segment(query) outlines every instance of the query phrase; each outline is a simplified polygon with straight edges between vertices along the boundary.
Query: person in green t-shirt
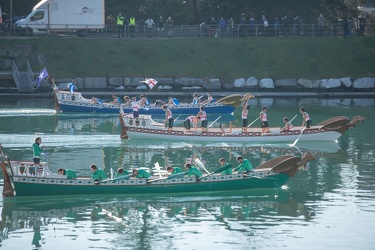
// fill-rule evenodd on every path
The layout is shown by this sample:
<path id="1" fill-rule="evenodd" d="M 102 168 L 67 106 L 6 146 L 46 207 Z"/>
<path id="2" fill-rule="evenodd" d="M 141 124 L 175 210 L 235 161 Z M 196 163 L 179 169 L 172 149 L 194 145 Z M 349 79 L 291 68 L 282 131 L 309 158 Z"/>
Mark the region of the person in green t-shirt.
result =
<path id="1" fill-rule="evenodd" d="M 114 177 L 115 178 L 117 178 L 121 176 L 128 176 L 130 174 L 129 171 L 125 170 L 122 168 L 118 168 L 117 172 Z"/>
<path id="2" fill-rule="evenodd" d="M 139 178 L 145 178 L 147 179 L 151 177 L 151 176 L 146 170 L 142 169 L 133 169 L 132 173 L 134 177 Z"/>
<path id="3" fill-rule="evenodd" d="M 240 164 L 240 165 L 233 169 L 235 173 L 239 173 L 244 172 L 246 173 L 255 171 L 254 170 L 252 164 L 250 163 L 248 159 L 243 159 L 243 157 L 242 156 L 238 156 L 236 159 Z"/>
<path id="4" fill-rule="evenodd" d="M 187 174 L 189 177 L 193 175 L 194 176 L 198 179 L 199 178 L 203 175 L 202 174 L 200 170 L 188 163 L 187 164 L 186 162 L 185 167 L 188 171 Z"/>
<path id="5" fill-rule="evenodd" d="M 68 178 L 66 179 L 76 179 L 76 172 L 72 170 L 67 169 L 59 168 L 57 172 L 60 175 L 64 175 Z"/>
<path id="6" fill-rule="evenodd" d="M 228 175 L 232 174 L 232 169 L 231 164 L 227 163 L 226 162 L 224 158 L 220 158 L 219 161 L 220 165 L 221 165 L 220 167 L 228 166 L 229 167 L 225 170 L 221 172 L 221 175 Z M 230 164 L 230 168 L 229 166 Z"/>
<path id="7" fill-rule="evenodd" d="M 94 164 L 92 164 L 91 163 L 90 168 L 92 172 L 92 176 L 90 177 L 96 181 L 100 181 L 106 179 L 107 179 L 107 177 L 105 173 Z"/>
<path id="8" fill-rule="evenodd" d="M 41 137 L 36 137 L 35 139 L 35 143 L 32 145 L 33 149 L 33 158 L 34 164 L 40 164 L 40 157 L 42 152 L 45 147 L 46 146 L 42 146 L 41 143 L 42 142 Z"/>
<path id="9" fill-rule="evenodd" d="M 168 165 L 167 170 L 170 174 L 176 174 L 184 172 L 178 167 L 173 167 L 169 166 Z"/>

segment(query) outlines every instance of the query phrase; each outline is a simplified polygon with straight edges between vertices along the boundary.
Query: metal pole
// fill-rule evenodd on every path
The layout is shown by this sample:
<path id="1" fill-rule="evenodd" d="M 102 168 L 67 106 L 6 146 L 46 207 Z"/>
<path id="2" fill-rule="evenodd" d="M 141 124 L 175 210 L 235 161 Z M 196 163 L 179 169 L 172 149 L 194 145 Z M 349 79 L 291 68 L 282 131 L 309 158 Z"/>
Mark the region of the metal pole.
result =
<path id="1" fill-rule="evenodd" d="M 12 0 L 10 0 L 10 27 L 8 28 L 12 28 L 13 26 L 13 21 L 12 23 L 13 16 L 12 11 L 13 13 Z"/>

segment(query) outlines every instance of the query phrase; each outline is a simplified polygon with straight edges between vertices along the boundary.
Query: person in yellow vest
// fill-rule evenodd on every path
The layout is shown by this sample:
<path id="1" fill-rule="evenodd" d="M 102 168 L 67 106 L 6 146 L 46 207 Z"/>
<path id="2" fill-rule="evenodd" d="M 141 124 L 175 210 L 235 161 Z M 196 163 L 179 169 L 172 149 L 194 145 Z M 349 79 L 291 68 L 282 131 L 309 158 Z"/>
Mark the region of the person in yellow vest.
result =
<path id="1" fill-rule="evenodd" d="M 135 36 L 135 31 L 136 21 L 134 17 L 135 16 L 131 16 L 129 20 L 129 26 L 130 34 L 131 38 L 134 38 Z"/>
<path id="2" fill-rule="evenodd" d="M 120 12 L 117 17 L 117 30 L 118 36 L 116 37 L 120 38 L 120 36 L 124 38 L 124 21 L 125 19 L 123 15 L 122 16 L 122 12 Z"/>

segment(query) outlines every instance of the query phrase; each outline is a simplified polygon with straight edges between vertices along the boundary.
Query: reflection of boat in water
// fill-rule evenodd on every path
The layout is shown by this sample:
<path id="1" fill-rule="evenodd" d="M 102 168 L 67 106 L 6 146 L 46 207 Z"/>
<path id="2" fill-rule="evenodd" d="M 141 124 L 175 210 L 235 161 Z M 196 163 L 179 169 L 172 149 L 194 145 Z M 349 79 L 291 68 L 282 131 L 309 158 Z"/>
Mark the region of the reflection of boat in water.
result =
<path id="1" fill-rule="evenodd" d="M 167 130 L 165 124 L 154 121 L 150 115 L 143 115 L 138 118 L 134 118 L 132 114 L 125 114 L 120 107 L 119 119 L 121 124 L 121 139 L 157 140 L 194 141 L 240 142 L 254 142 L 252 143 L 281 142 L 292 143 L 297 140 L 304 141 L 335 141 L 349 129 L 354 128 L 357 123 L 365 119 L 359 116 L 354 117 L 351 122 L 348 117 L 340 116 L 331 118 L 324 121 L 315 126 L 309 128 L 301 127 L 296 127 L 287 131 L 281 131 L 281 127 L 275 128 L 270 128 L 270 133 L 262 133 L 262 128 L 247 128 L 247 132 L 243 132 L 241 128 L 225 128 L 221 127 L 217 128 L 211 127 L 216 121 L 212 122 L 205 130 L 189 129 L 182 127 L 174 126 L 172 130 Z"/>
<path id="2" fill-rule="evenodd" d="M 57 225 L 63 225 L 67 231 L 74 227 L 83 227 L 86 231 L 103 226 L 112 233 L 112 228 L 122 227 L 120 232 L 136 236 L 141 226 L 143 231 L 155 233 L 155 224 L 164 232 L 166 225 L 180 225 L 187 222 L 200 223 L 204 221 L 213 221 L 217 227 L 227 230 L 236 231 L 242 223 L 247 223 L 251 222 L 253 226 L 264 222 L 256 219 L 267 216 L 269 221 L 274 220 L 269 226 L 276 226 L 284 221 L 289 221 L 294 218 L 300 220 L 300 215 L 311 214 L 310 208 L 298 202 L 286 191 L 282 189 L 260 189 L 256 190 L 239 191 L 235 194 L 228 192 L 212 195 L 205 195 L 195 196 L 185 195 L 157 196 L 152 195 L 132 196 L 103 196 L 100 200 L 93 196 L 75 196 L 45 197 L 41 198 L 35 197 L 22 197 L 4 198 L 4 205 L 1 212 L 2 240 L 11 240 L 22 230 L 24 238 L 39 236 L 40 232 L 44 235 L 43 239 L 46 245 L 55 239 L 56 235 L 52 234 L 51 238 L 47 236 L 48 232 L 56 229 Z M 56 230 L 61 232 L 62 228 Z"/>
<path id="3" fill-rule="evenodd" d="M 335 142 L 299 142 L 297 146 L 293 146 L 286 144 L 265 144 L 243 143 L 237 143 L 193 142 L 184 142 L 162 141 L 151 141 L 147 142 L 139 140 L 125 140 L 121 145 L 128 146 L 127 151 L 132 152 L 161 152 L 179 149 L 189 149 L 195 151 L 199 151 L 206 152 L 218 150 L 224 150 L 230 152 L 250 152 L 255 153 L 260 152 L 268 152 L 274 154 L 291 154 L 296 153 L 300 154 L 307 151 L 314 152 L 314 154 L 324 154 L 335 153 L 341 150 L 341 147 Z"/>
<path id="4" fill-rule="evenodd" d="M 236 119 L 234 115 L 232 114 L 227 114 L 215 113 L 211 113 L 213 114 L 208 114 L 208 119 L 212 121 L 216 121 L 215 124 L 221 124 L 219 123 L 228 124 Z M 187 117 L 191 115 L 195 115 L 196 114 L 191 114 L 189 115 L 179 115 L 175 117 L 174 122 L 174 126 L 183 126 L 184 122 Z M 152 115 L 152 118 L 155 122 L 164 123 L 165 118 L 165 114 L 161 115 Z"/>
<path id="5" fill-rule="evenodd" d="M 307 152 L 303 157 L 289 155 L 285 155 L 274 158 L 258 166 L 251 172 L 222 175 L 217 174 L 233 166 L 226 165 L 202 176 L 198 177 L 187 175 L 183 173 L 172 175 L 165 177 L 134 178 L 129 175 L 119 177 L 119 178 L 98 181 L 91 178 L 80 177 L 73 179 L 69 179 L 64 175 L 60 175 L 52 172 L 47 163 L 35 164 L 31 162 L 10 161 L 1 146 L 1 166 L 3 174 L 4 184 L 3 196 L 33 196 L 78 194 L 134 194 L 157 193 L 209 192 L 280 187 L 283 185 L 301 169 L 305 168 L 307 163 L 315 158 Z"/>
<path id="6" fill-rule="evenodd" d="M 104 115 L 65 115 L 59 114 L 61 115 L 56 116 L 56 120 L 55 131 L 57 133 L 80 134 L 96 132 L 100 132 L 100 131 L 104 132 L 112 130 L 117 129 L 119 123 L 117 118 L 112 116 Z"/>
<path id="7" fill-rule="evenodd" d="M 112 131 L 118 133 L 117 129 L 120 128 L 119 119 L 115 116 L 111 115 L 99 114 L 92 114 L 88 115 L 82 114 L 59 114 L 56 118 L 55 132 L 61 133 L 76 134 L 81 134 L 95 132 L 101 132 Z M 228 123 L 236 119 L 232 114 L 215 114 L 210 114 L 210 119 L 214 120 L 218 119 L 216 123 Z M 175 121 L 175 124 L 182 124 L 188 115 L 179 115 Z M 153 115 L 152 117 L 157 121 L 161 122 L 165 119 L 165 115 Z"/>

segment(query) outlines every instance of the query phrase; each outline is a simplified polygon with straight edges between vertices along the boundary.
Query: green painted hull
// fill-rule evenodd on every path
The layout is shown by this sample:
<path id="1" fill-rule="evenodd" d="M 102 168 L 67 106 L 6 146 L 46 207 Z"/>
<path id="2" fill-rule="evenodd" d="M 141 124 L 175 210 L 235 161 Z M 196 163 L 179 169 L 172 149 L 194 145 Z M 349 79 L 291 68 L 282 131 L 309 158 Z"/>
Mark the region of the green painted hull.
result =
<path id="1" fill-rule="evenodd" d="M 182 193 L 205 192 L 227 191 L 232 190 L 241 190 L 263 188 L 275 188 L 280 187 L 286 183 L 289 178 L 289 176 L 285 174 L 274 174 L 263 178 L 255 177 L 250 177 L 236 180 L 218 181 L 206 181 L 186 183 L 153 184 L 133 185 L 114 185 L 110 184 L 88 185 L 67 185 L 55 183 L 39 183 L 19 182 L 15 181 L 14 184 L 17 196 L 36 196 L 59 195 L 74 195 L 97 194 L 131 194 L 170 193 Z"/>

